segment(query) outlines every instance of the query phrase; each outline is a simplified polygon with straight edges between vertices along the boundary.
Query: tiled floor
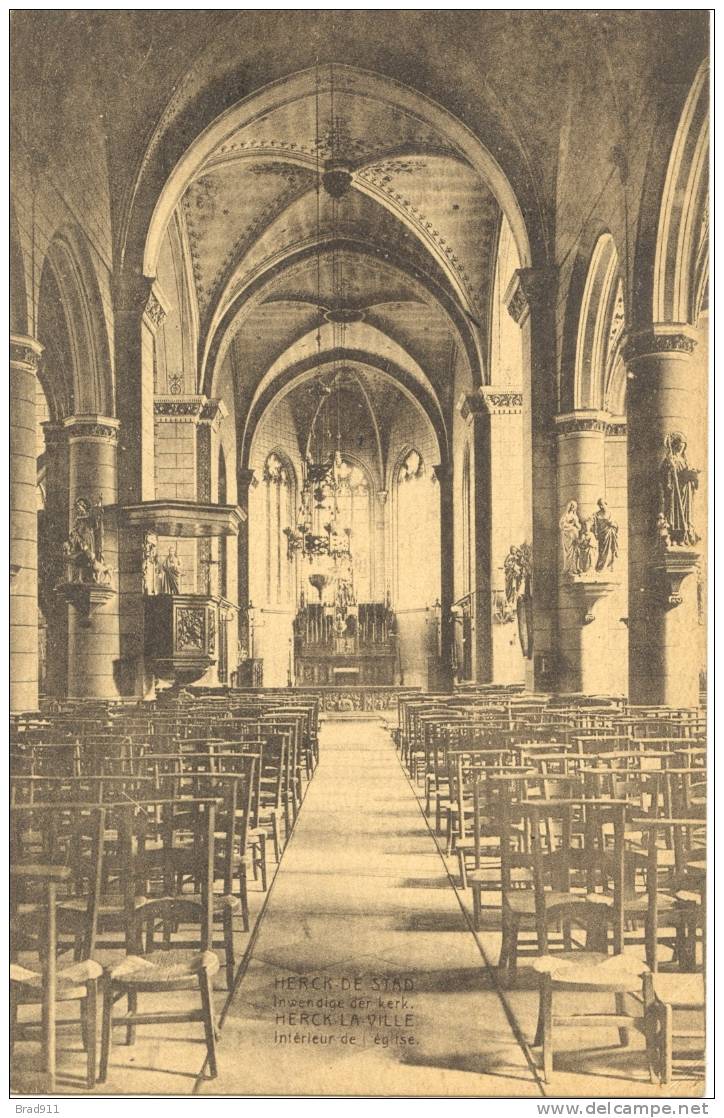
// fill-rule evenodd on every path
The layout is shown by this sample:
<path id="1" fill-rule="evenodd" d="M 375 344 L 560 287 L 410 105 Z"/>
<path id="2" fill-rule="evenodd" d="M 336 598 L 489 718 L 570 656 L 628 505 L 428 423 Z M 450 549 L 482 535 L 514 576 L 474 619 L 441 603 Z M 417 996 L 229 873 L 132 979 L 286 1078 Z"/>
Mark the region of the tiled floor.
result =
<path id="1" fill-rule="evenodd" d="M 218 1079 L 207 1079 L 202 1066 L 204 1050 L 200 1026 L 140 1027 L 135 1046 L 114 1046 L 108 1083 L 96 1093 L 203 1094 L 329 1094 L 521 1096 L 695 1096 L 703 1091 L 702 1079 L 678 1079 L 667 1093 L 649 1083 L 640 1038 L 634 1033 L 629 1050 L 618 1049 L 616 1032 L 594 1034 L 581 1054 L 580 1038 L 559 1030 L 554 1078 L 544 1087 L 537 1071 L 539 1052 L 528 1047 L 535 1029 L 537 998 L 534 976 L 522 965 L 517 989 L 499 992 L 486 960 L 497 961 L 499 914 L 491 907 L 482 933 L 471 932 L 469 894 L 455 888 L 456 864 L 443 856 L 425 818 L 419 790 L 407 779 L 383 721 L 327 720 L 321 732 L 319 767 L 307 791 L 301 814 L 269 893 L 252 892 L 252 935 L 238 933 L 238 957 L 244 956 L 234 995 L 229 999 L 220 974 L 215 1004 L 222 1017 Z M 59 1050 L 60 1092 L 82 1093 L 83 1054 L 75 1031 Z M 13 1062 L 13 1088 L 20 1094 L 38 1091 L 37 1045 L 20 1044 Z M 288 1017 L 305 1011 L 310 1018 Z"/>
<path id="2" fill-rule="evenodd" d="M 219 1078 L 198 1084 L 203 1094 L 309 1094 L 313 1093 L 403 1095 L 541 1095 L 539 1084 L 516 1038 L 415 798 L 397 760 L 388 731 L 381 724 L 340 721 L 325 724 L 320 749 L 320 762 L 275 885 L 250 961 L 227 1014 L 219 1050 Z M 300 988 L 304 979 L 326 989 L 320 996 L 345 1001 L 318 1024 L 276 1023 L 275 1015 L 288 1013 L 287 1006 L 274 1007 L 274 997 L 309 997 Z M 308 1042 L 275 1043 L 275 1035 L 291 1033 L 300 1037 L 332 1036 L 331 1045 Z M 379 1025 L 381 986 L 390 986 L 383 1000 L 408 1002 L 387 1012 L 387 1022 Z M 346 1029 L 340 1015 L 348 1023 L 356 1012 L 360 1022 Z M 361 1010 L 352 1000 L 370 999 Z M 401 1044 L 402 1037 L 413 1037 L 414 1044 Z M 356 1045 L 343 1040 L 353 1034 Z"/>

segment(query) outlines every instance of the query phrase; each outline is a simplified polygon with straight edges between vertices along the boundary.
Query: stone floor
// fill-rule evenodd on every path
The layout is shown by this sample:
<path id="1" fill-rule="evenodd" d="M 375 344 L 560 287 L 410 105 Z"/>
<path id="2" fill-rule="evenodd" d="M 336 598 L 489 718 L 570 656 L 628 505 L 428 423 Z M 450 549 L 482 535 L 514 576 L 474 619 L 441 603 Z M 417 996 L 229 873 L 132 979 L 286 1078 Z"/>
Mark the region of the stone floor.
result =
<path id="1" fill-rule="evenodd" d="M 580 1038 L 561 1030 L 554 1077 L 544 1086 L 537 1070 L 539 1051 L 529 1047 L 535 1028 L 537 997 L 532 973 L 522 966 L 518 988 L 499 992 L 487 961 L 498 959 L 498 915 L 491 907 L 482 933 L 472 933 L 469 895 L 456 888 L 456 864 L 445 857 L 426 820 L 419 791 L 403 771 L 383 720 L 326 720 L 321 734 L 319 767 L 307 791 L 299 819 L 268 894 L 253 892 L 251 935 L 239 935 L 240 972 L 231 999 L 218 978 L 217 1008 L 222 1015 L 218 1079 L 208 1079 L 203 1068 L 204 1045 L 194 1026 L 140 1027 L 135 1046 L 114 1045 L 108 1083 L 96 1093 L 237 1095 L 258 1094 L 545 1096 L 697 1096 L 703 1092 L 703 1078 L 679 1078 L 666 1093 L 649 1083 L 640 1039 L 634 1034 L 629 1050 L 618 1049 L 615 1032 L 592 1033 L 582 1053 Z M 59 1092 L 82 1094 L 83 1054 L 74 1032 L 59 1044 Z M 11 1084 L 17 1093 L 32 1094 L 37 1072 L 37 1046 L 17 1045 Z"/>

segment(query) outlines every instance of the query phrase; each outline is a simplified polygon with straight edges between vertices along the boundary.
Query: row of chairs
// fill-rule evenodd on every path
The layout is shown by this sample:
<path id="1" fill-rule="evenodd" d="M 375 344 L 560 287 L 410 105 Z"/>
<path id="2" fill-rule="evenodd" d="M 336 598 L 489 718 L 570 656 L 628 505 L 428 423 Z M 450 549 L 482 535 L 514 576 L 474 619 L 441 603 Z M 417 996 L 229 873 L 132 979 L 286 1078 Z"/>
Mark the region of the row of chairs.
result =
<path id="1" fill-rule="evenodd" d="M 473 926 L 479 931 L 484 908 L 498 912 L 501 945 L 497 971 L 502 986 L 515 985 L 521 937 L 533 935 L 533 969 L 539 977 L 539 1014 L 534 1043 L 541 1045 L 544 1077 L 551 1075 L 554 1028 L 566 1025 L 616 1026 L 623 1044 L 633 1027 L 644 1033 L 650 1075 L 666 1085 L 672 1079 L 675 1050 L 675 1015 L 703 1008 L 705 944 L 706 743 L 701 711 L 631 708 L 621 701 L 568 702 L 490 689 L 458 695 L 401 696 L 395 734 L 400 755 L 450 856 L 456 860 L 461 889 L 471 893 Z M 614 995 L 615 1014 L 553 1015 L 552 996 L 557 991 Z M 686 1029 L 686 1047 L 703 1038 L 701 1029 Z M 624 1008 L 634 997 L 637 1011 Z"/>
<path id="2" fill-rule="evenodd" d="M 74 726 L 71 710 L 53 711 L 16 719 L 11 727 L 11 978 L 12 1040 L 25 1039 L 29 1026 L 22 1005 L 40 1004 L 40 1022 L 29 1021 L 30 1034 L 40 1030 L 49 1090 L 54 1090 L 56 1071 L 56 1004 L 78 1002 L 89 1088 L 107 1078 L 114 1028 L 124 1027 L 128 1044 L 133 1044 L 139 1024 L 202 1022 L 209 1075 L 215 1076 L 217 1028 L 212 1003 L 213 979 L 221 967 L 216 948 L 223 948 L 227 989 L 232 990 L 238 962 L 234 940 L 235 922 L 250 930 L 248 876 L 268 888 L 267 852 L 279 862 L 318 759 L 318 713 L 316 700 L 296 694 L 293 700 L 271 702 L 261 694 L 234 701 L 179 701 L 154 709 L 98 704 L 84 706 Z M 201 1002 L 197 1007 L 173 994 L 196 989 Z M 97 1052 L 97 1005 L 102 1000 L 100 1058 Z M 149 1009 L 139 1011 L 139 995 L 157 995 Z M 101 965 L 97 955 L 110 950 L 110 960 Z"/>

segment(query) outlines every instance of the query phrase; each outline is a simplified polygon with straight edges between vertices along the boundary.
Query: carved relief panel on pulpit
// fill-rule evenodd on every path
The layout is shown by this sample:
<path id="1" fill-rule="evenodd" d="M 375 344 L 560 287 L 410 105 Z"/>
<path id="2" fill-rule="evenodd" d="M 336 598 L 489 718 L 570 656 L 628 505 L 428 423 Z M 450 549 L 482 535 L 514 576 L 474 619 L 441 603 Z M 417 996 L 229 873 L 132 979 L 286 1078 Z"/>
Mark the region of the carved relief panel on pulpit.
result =
<path id="1" fill-rule="evenodd" d="M 216 660 L 216 644 L 218 604 L 215 600 L 202 595 L 186 594 L 159 594 L 145 597 L 145 656 L 148 664 L 158 678 L 187 684 L 199 679 Z"/>

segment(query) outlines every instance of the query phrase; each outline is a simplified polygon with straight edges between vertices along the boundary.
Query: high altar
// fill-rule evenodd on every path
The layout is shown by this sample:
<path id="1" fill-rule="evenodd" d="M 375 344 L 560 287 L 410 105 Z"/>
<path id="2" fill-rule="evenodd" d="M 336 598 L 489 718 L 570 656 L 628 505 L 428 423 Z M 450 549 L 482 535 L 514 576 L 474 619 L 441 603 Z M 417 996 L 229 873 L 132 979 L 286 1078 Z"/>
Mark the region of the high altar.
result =
<path id="1" fill-rule="evenodd" d="M 296 680 L 298 685 L 394 685 L 397 669 L 397 649 L 395 615 L 387 603 L 379 602 L 346 604 L 343 611 L 333 604 L 303 602 L 295 618 L 294 629 Z"/>

